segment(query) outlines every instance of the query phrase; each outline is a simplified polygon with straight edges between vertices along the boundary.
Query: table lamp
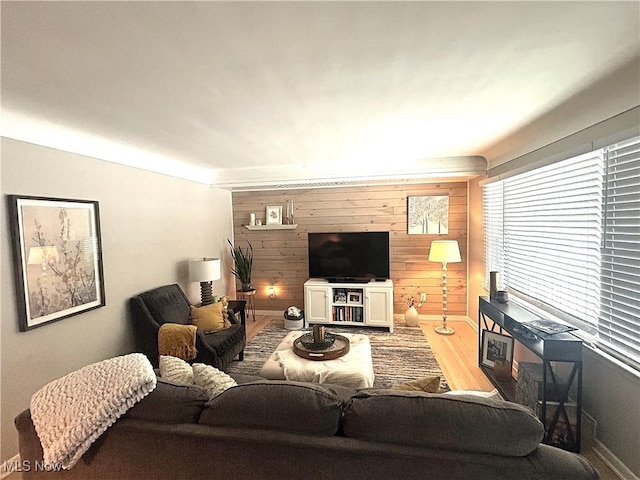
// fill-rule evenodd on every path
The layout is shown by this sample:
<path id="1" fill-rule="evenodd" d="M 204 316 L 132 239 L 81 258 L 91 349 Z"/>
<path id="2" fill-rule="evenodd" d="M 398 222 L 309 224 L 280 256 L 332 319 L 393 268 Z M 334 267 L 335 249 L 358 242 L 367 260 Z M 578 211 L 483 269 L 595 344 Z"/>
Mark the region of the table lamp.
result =
<path id="1" fill-rule="evenodd" d="M 201 292 L 201 305 L 203 306 L 213 304 L 213 293 L 212 284 L 214 280 L 220 279 L 220 258 L 209 258 L 205 257 L 189 260 L 189 281 L 194 282 L 200 282 Z"/>
<path id="2" fill-rule="evenodd" d="M 459 249 L 458 242 L 454 240 L 436 240 L 431 243 L 429 257 L 429 261 L 442 263 L 442 291 L 443 325 L 435 328 L 436 332 L 443 335 L 451 335 L 455 333 L 454 329 L 447 325 L 447 263 L 461 262 L 461 257 Z"/>

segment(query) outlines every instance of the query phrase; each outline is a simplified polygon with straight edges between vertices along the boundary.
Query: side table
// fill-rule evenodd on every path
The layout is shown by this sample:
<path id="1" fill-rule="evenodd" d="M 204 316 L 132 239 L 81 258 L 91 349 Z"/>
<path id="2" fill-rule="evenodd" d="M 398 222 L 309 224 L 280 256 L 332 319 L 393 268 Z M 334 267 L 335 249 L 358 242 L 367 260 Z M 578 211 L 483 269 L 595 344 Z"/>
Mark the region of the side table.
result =
<path id="1" fill-rule="evenodd" d="M 255 303 L 254 298 L 256 293 L 255 289 L 248 291 L 244 291 L 240 290 L 236 291 L 236 296 L 242 300 L 246 301 L 247 307 L 252 318 L 254 322 L 256 321 L 255 314 Z"/>

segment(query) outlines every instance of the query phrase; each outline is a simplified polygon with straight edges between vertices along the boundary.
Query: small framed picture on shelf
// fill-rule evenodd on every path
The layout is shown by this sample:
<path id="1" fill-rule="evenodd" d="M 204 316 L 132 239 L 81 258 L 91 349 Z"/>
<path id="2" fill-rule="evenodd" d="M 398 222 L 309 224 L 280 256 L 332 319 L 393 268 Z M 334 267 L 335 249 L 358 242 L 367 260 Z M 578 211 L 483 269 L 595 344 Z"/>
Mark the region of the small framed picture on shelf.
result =
<path id="1" fill-rule="evenodd" d="M 357 305 L 361 305 L 362 303 L 362 293 L 360 292 L 348 292 L 347 297 L 347 302 L 348 304 Z"/>
<path id="2" fill-rule="evenodd" d="M 282 224 L 282 206 L 266 206 L 266 225 Z"/>
<path id="3" fill-rule="evenodd" d="M 334 303 L 346 303 L 347 301 L 347 295 L 345 291 L 341 289 L 336 289 L 334 292 Z"/>
<path id="4" fill-rule="evenodd" d="M 504 360 L 509 363 L 512 362 L 514 341 L 512 337 L 483 329 L 482 338 L 482 365 L 493 368 L 496 360 Z"/>

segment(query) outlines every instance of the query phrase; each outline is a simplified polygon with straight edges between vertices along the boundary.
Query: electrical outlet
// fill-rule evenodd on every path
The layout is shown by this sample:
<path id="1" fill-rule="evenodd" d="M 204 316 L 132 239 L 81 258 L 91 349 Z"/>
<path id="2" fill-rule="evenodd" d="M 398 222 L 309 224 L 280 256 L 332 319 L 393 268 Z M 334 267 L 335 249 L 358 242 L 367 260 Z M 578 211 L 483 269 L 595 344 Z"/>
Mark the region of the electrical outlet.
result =
<path id="1" fill-rule="evenodd" d="M 420 293 L 420 300 L 421 302 L 425 302 L 426 300 L 426 293 Z"/>

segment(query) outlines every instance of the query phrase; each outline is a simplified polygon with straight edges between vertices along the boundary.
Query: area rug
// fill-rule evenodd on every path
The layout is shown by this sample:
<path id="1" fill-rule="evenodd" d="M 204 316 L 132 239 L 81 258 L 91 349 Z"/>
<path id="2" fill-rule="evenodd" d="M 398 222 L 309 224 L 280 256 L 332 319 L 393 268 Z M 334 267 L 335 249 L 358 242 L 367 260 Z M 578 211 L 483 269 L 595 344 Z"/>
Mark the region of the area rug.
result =
<path id="1" fill-rule="evenodd" d="M 440 391 L 448 391 L 449 387 L 430 347 L 420 328 L 415 327 L 395 326 L 394 332 L 390 333 L 384 329 L 352 327 L 337 327 L 332 326 L 326 328 L 333 333 L 354 333 L 365 334 L 370 338 L 372 350 L 372 358 L 375 377 L 374 388 L 389 388 L 396 384 L 426 376 L 439 375 L 441 379 Z M 283 328 L 283 320 L 274 318 L 270 323 L 249 342 L 245 348 L 244 361 L 233 361 L 227 369 L 227 373 L 258 375 L 264 363 L 289 331 Z"/>

